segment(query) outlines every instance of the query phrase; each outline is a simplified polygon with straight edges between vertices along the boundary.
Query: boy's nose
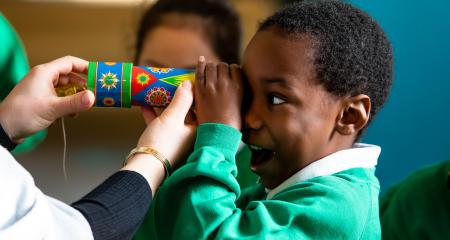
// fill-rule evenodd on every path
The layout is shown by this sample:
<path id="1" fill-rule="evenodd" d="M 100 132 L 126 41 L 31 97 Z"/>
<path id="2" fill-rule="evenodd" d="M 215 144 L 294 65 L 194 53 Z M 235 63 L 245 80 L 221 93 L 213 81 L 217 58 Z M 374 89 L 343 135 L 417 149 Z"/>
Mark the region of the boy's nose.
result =
<path id="1" fill-rule="evenodd" d="M 253 106 L 252 105 L 245 115 L 244 122 L 245 120 L 245 127 L 250 130 L 257 130 L 261 128 L 262 127 L 262 123 L 261 119 L 258 114 L 256 108 Z"/>

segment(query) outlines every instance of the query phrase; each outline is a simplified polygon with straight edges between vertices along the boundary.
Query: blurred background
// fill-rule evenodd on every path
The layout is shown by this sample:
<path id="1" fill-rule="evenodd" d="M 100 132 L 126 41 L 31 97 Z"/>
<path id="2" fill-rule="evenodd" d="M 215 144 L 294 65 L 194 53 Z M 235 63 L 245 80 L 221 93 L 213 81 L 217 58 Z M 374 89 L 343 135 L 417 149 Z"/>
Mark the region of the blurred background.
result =
<path id="1" fill-rule="evenodd" d="M 0 1 L 0 10 L 21 37 L 31 67 L 68 54 L 93 61 L 133 61 L 134 57 L 135 36 L 141 16 L 154 1 L 150 0 L 31 0 L 27 1 Z M 36 184 L 47 194 L 63 201 L 70 203 L 80 198 L 121 167 L 123 161 L 131 149 L 135 147 L 138 139 L 145 127 L 139 107 L 128 109 L 112 109 L 96 108 L 80 114 L 76 119 L 66 117 L 65 122 L 67 137 L 67 167 L 68 182 L 64 181 L 63 168 L 63 139 L 61 122 L 55 122 L 48 130 L 46 139 L 31 152 L 18 154 L 17 159 L 34 177 Z M 256 30 L 259 21 L 270 15 L 278 6 L 278 1 L 234 0 L 233 3 L 242 18 L 243 28 L 243 46 L 245 46 Z"/>
<path id="2" fill-rule="evenodd" d="M 395 65 L 393 90 L 385 107 L 376 118 L 363 140 L 383 147 L 377 171 L 383 191 L 419 167 L 450 158 L 450 113 L 448 105 L 450 101 L 450 44 L 450 17 L 446 12 L 450 7 L 450 1 L 437 0 L 429 4 L 418 1 L 355 1 L 349 1 L 370 13 L 385 29 L 394 47 Z M 133 61 L 135 37 L 139 20 L 145 9 L 155 1 L 148 0 L 58 0 L 0 1 L 0 10 L 19 34 L 26 50 L 30 67 L 66 55 L 72 55 L 94 61 Z M 144 125 L 139 108 L 126 109 L 95 109 L 82 113 L 76 119 L 65 118 L 68 145 L 67 154 L 68 182 L 64 180 L 62 167 L 63 145 L 61 122 L 57 122 L 49 128 L 45 141 L 31 152 L 18 154 L 17 158 L 33 175 L 37 184 L 45 193 L 69 203 L 78 199 L 119 168 L 126 155 L 135 145 Z M 244 48 L 257 29 L 259 22 L 274 12 L 283 4 L 290 1 L 234 0 L 233 3 L 242 17 Z"/>

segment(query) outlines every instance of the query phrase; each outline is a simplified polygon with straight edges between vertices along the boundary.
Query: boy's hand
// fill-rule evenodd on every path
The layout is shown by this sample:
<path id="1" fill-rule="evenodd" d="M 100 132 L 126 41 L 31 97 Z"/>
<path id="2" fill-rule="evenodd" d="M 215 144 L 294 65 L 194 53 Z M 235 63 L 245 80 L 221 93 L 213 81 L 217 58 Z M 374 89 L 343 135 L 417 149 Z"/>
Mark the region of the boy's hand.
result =
<path id="1" fill-rule="evenodd" d="M 196 73 L 195 92 L 195 106 L 197 118 L 199 124 L 206 123 L 220 123 L 228 125 L 240 130 L 242 125 L 241 114 L 241 106 L 243 95 L 243 86 L 240 67 L 234 63 L 230 66 L 225 63 L 213 64 L 215 63 L 206 63 L 204 57 L 200 57 L 198 64 Z"/>

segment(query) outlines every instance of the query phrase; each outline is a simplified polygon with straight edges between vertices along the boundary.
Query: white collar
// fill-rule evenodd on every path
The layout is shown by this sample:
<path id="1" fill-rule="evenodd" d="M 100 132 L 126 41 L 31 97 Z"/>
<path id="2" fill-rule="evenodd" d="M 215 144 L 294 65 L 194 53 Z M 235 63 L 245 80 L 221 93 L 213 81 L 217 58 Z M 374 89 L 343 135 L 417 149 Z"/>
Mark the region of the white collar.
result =
<path id="1" fill-rule="evenodd" d="M 353 168 L 371 168 L 376 166 L 381 149 L 379 146 L 361 143 L 355 143 L 351 149 L 347 149 L 336 152 L 314 162 L 305 167 L 287 179 L 275 188 L 273 189 L 266 189 L 267 195 L 266 199 L 271 199 L 276 194 L 293 185 L 315 177 L 329 175 Z"/>

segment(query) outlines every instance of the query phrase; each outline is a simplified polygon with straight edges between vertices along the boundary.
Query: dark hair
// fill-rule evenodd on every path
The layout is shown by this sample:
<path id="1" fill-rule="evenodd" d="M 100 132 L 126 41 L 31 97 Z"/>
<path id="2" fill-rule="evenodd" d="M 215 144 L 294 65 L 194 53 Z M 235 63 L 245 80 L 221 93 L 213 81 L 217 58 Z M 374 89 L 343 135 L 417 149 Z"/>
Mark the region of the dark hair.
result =
<path id="1" fill-rule="evenodd" d="M 302 1 L 287 6 L 264 21 L 258 31 L 266 30 L 271 27 L 275 27 L 290 36 L 301 36 L 305 34 L 312 37 L 314 43 L 312 47 L 316 50 L 315 61 L 316 72 L 319 80 L 329 92 L 337 96 L 365 94 L 370 97 L 372 105 L 369 123 L 387 99 L 392 84 L 393 66 L 393 56 L 391 46 L 383 30 L 369 15 L 349 4 L 336 1 Z"/>
<path id="2" fill-rule="evenodd" d="M 179 14 L 196 16 L 202 19 L 201 23 L 204 24 L 204 32 L 213 50 L 220 60 L 230 63 L 239 63 L 241 46 L 241 24 L 239 16 L 231 4 L 228 0 L 159 0 L 146 12 L 141 20 L 137 35 L 136 52 L 135 62 L 139 57 L 145 37 L 148 32 L 159 26 L 164 24 L 164 16 L 174 13 Z"/>

